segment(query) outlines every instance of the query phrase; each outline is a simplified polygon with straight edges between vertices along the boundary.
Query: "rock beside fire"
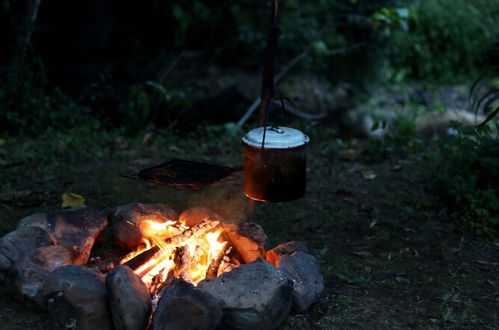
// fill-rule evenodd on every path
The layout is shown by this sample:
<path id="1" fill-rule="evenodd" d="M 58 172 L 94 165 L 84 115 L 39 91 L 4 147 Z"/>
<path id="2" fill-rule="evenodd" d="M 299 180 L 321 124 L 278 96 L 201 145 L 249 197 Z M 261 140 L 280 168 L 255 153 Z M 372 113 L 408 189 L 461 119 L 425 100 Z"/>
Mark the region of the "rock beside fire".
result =
<path id="1" fill-rule="evenodd" d="M 57 268 L 51 274 L 45 285 L 44 293 L 47 300 L 47 305 L 50 315 L 58 325 L 68 329 L 89 330 L 107 330 L 113 329 L 111 315 L 108 304 L 107 293 L 104 276 L 102 274 L 95 272 L 84 266 L 71 265 Z"/>
<path id="2" fill-rule="evenodd" d="M 25 255 L 16 262 L 8 272 L 6 278 L 6 285 L 7 291 L 11 293 L 17 299 L 31 306 L 44 309 L 46 306 L 43 292 L 45 283 L 52 271 L 59 267 L 71 264 L 73 259 L 72 252 L 69 248 L 59 245 L 51 245 L 41 247 L 33 254 Z"/>
<path id="3" fill-rule="evenodd" d="M 270 262 L 272 265 L 277 266 L 279 261 L 282 256 L 287 255 L 291 255 L 299 251 L 306 253 L 309 253 L 309 249 L 306 243 L 302 241 L 291 241 L 289 242 L 283 243 L 266 252 L 266 260 Z"/>
<path id="4" fill-rule="evenodd" d="M 181 213 L 178 220 L 183 224 L 189 227 L 191 227 L 200 223 L 206 219 L 211 218 L 216 220 L 220 220 L 220 216 L 208 208 L 199 206 L 200 207 L 192 207 L 186 210 Z"/>
<path id="5" fill-rule="evenodd" d="M 229 238 L 237 252 L 238 252 L 246 263 L 252 262 L 260 258 L 265 258 L 265 246 L 267 238 L 266 234 L 264 232 L 262 227 L 256 223 L 252 222 L 250 223 L 246 223 L 240 226 L 232 224 L 228 224 L 224 223 L 223 226 L 225 232 Z"/>
<path id="6" fill-rule="evenodd" d="M 151 297 L 147 288 L 138 275 L 137 275 L 127 266 L 121 265 L 116 267 L 106 275 L 106 281 L 113 321 L 116 329 L 125 330 L 141 330 L 146 329 L 152 312 Z"/>
<path id="7" fill-rule="evenodd" d="M 320 295 L 324 288 L 323 278 L 321 274 L 319 264 L 314 257 L 306 253 L 300 251 L 290 255 L 283 255 L 278 261 L 278 267 L 285 271 L 285 272 L 293 282 L 293 309 L 299 313 L 304 312 L 314 303 L 318 300 Z"/>
<path id="8" fill-rule="evenodd" d="M 209 294 L 195 287 L 191 284 L 180 280 L 176 280 L 163 292 L 153 319 L 153 329 L 158 330 L 216 330 L 222 319 L 222 310 L 216 299 Z"/>
<path id="9" fill-rule="evenodd" d="M 19 224 L 18 228 L 27 227 L 38 227 L 45 230 L 56 238 L 58 244 L 66 246 L 73 249 L 75 264 L 84 264 L 88 261 L 91 249 L 98 235 L 101 234 L 108 223 L 108 210 L 94 206 L 80 206 L 82 207 L 73 208 L 45 214 L 35 214 L 22 219 Z"/>
<path id="10" fill-rule="evenodd" d="M 224 312 L 222 325 L 231 329 L 275 329 L 284 321 L 291 308 L 293 284 L 282 271 L 261 259 L 241 266 L 216 278 L 203 280 L 198 284 L 198 288 L 214 296 L 218 301 Z"/>
<path id="11" fill-rule="evenodd" d="M 43 229 L 35 227 L 26 227 L 24 228 L 20 228 L 7 234 L 0 239 L 0 271 L 5 271 L 11 268 L 12 265 L 18 260 L 25 255 L 29 255 L 35 251 L 40 247 L 54 244 L 55 240 Z"/>
<path id="12" fill-rule="evenodd" d="M 119 247 L 125 250 L 129 250 L 143 242 L 143 237 L 144 237 L 140 229 L 141 223 L 145 220 L 152 220 L 160 223 L 168 221 L 176 221 L 178 217 L 177 213 L 172 209 L 162 204 L 154 204 L 132 203 L 115 208 L 112 213 L 111 217 L 111 221 L 113 228 L 113 234 L 115 242 Z"/>

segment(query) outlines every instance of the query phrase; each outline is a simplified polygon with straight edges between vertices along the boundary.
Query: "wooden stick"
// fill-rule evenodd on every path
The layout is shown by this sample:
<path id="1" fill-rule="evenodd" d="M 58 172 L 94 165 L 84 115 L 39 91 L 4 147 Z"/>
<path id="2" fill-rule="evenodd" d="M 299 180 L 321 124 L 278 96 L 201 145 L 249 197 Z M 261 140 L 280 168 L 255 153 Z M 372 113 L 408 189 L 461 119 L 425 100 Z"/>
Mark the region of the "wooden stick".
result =
<path id="1" fill-rule="evenodd" d="M 274 64 L 276 55 L 277 43 L 277 39 L 279 32 L 277 25 L 277 21 L 279 0 L 273 0 L 272 13 L 270 26 L 268 34 L 264 68 L 262 79 L 262 89 L 261 94 L 259 126 L 264 126 L 267 117 L 268 105 L 274 94 Z"/>

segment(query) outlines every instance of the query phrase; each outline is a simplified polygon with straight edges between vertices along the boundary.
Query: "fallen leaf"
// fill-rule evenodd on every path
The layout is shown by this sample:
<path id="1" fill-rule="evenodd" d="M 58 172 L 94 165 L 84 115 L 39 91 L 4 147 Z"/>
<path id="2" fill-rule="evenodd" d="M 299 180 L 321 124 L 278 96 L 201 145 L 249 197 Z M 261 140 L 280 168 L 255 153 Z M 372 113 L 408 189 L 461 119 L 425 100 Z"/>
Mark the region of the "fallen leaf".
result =
<path id="1" fill-rule="evenodd" d="M 364 179 L 367 180 L 371 180 L 375 179 L 377 175 L 373 171 L 369 170 L 365 170 L 361 172 Z"/>
<path id="2" fill-rule="evenodd" d="M 62 196 L 62 201 L 61 208 L 69 208 L 76 207 L 84 205 L 85 201 L 84 197 L 80 195 L 68 192 L 65 192 Z"/>
<path id="3" fill-rule="evenodd" d="M 6 139 L 0 138 L 0 146 L 1 146 L 5 145 L 6 141 Z"/>
<path id="4" fill-rule="evenodd" d="M 152 142 L 154 138 L 154 133 L 150 132 L 149 132 L 145 134 L 142 141 L 143 145 L 150 145 Z"/>
<path id="5" fill-rule="evenodd" d="M 348 148 L 350 149 L 346 149 L 339 152 L 338 153 L 336 156 L 337 159 L 340 160 L 352 161 L 353 160 L 363 153 L 364 149 L 358 149 Z"/>

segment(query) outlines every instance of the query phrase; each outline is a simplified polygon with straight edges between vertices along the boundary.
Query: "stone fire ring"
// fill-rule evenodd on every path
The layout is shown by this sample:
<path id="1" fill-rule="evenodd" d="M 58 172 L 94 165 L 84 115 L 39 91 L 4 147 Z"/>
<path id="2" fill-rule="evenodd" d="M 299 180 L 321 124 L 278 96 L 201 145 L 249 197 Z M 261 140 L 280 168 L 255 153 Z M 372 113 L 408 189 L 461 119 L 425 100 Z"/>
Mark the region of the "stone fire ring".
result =
<path id="1" fill-rule="evenodd" d="M 10 294 L 28 307 L 47 310 L 54 322 L 54 327 L 73 329 L 184 329 L 274 329 L 280 326 L 289 313 L 303 313 L 318 300 L 324 286 L 323 280 L 317 260 L 311 255 L 303 242 L 288 242 L 270 249 L 264 249 L 266 236 L 260 226 L 254 223 L 237 226 L 224 225 L 224 229 L 234 246 L 246 263 L 217 277 L 203 280 L 196 286 L 177 279 L 161 291 L 159 301 L 152 302 L 149 290 L 142 280 L 127 266 L 120 265 L 103 274 L 91 261 L 91 251 L 97 238 L 103 237 L 104 230 L 112 233 L 114 244 L 122 248 L 130 248 L 140 242 L 140 233 L 136 232 L 137 227 L 124 224 L 136 224 L 145 218 L 178 220 L 176 212 L 164 205 L 135 203 L 117 207 L 112 210 L 94 206 L 85 206 L 44 214 L 37 214 L 21 219 L 17 229 L 0 238 L 0 279 Z M 195 222 L 200 218 L 213 215 L 208 209 L 194 208 L 184 211 L 180 216 L 180 221 Z"/>

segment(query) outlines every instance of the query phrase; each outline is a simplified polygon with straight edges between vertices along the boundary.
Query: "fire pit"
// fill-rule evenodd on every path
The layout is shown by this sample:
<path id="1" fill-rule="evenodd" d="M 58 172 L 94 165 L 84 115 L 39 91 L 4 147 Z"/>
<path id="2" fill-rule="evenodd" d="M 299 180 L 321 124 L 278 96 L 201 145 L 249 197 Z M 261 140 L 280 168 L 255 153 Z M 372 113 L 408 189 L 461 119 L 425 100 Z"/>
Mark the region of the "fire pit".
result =
<path id="1" fill-rule="evenodd" d="M 275 329 L 282 323 L 290 312 L 304 312 L 317 300 L 324 287 L 318 264 L 303 242 L 289 242 L 271 248 L 262 227 L 255 223 L 231 224 L 208 209 L 197 207 L 186 210 L 178 216 L 175 211 L 162 204 L 146 204 L 134 203 L 108 210 L 100 207 L 86 206 L 49 213 L 32 215 L 21 220 L 17 229 L 0 239 L 0 277 L 12 295 L 30 307 L 47 310 L 58 327 L 80 329 L 217 329 Z"/>

